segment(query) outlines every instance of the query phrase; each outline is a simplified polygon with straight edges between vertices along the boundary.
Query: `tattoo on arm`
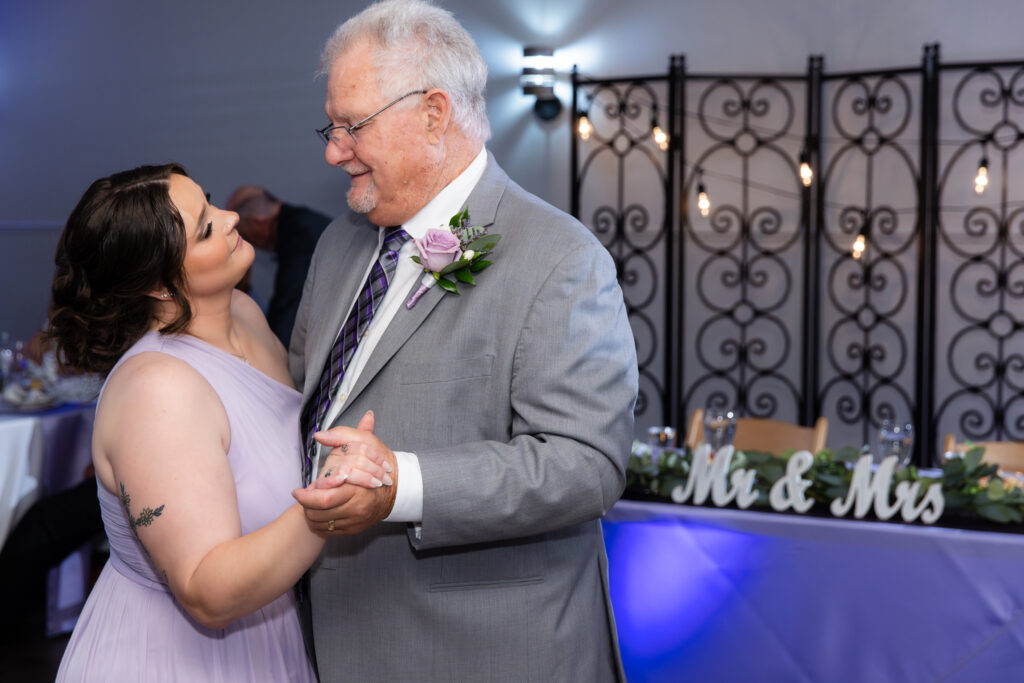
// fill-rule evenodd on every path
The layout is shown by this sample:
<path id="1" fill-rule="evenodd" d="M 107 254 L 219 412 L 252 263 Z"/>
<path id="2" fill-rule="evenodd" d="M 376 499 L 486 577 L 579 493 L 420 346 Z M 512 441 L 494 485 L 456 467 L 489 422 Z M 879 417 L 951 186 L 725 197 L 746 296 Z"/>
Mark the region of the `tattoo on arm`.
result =
<path id="1" fill-rule="evenodd" d="M 149 554 L 148 550 L 138 537 L 137 526 L 150 526 L 155 518 L 161 516 L 165 506 L 161 505 L 157 508 L 144 507 L 138 517 L 133 517 L 130 507 L 131 499 L 122 482 L 119 484 L 120 488 L 120 501 L 124 509 L 130 527 L 137 540 L 141 543 L 148 556 Z"/>

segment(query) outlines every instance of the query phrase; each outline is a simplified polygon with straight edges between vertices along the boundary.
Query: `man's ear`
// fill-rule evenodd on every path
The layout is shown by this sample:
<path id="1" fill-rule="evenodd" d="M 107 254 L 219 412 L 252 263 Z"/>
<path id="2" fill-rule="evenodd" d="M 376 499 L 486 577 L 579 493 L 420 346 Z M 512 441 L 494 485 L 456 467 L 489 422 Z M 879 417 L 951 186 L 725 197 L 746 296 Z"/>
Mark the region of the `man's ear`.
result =
<path id="1" fill-rule="evenodd" d="M 444 136 L 451 124 L 452 113 L 450 95 L 445 91 L 437 88 L 428 90 L 424 98 L 424 108 L 426 119 L 426 125 L 425 130 L 431 143 L 437 142 Z"/>

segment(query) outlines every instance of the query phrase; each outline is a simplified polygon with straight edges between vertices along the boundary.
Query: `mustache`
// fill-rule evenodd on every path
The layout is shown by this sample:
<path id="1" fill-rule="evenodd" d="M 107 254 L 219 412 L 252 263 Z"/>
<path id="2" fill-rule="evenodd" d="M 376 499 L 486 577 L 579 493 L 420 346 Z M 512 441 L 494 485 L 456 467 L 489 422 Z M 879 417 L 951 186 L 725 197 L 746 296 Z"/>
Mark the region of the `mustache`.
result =
<path id="1" fill-rule="evenodd" d="M 349 163 L 341 166 L 342 170 L 351 176 L 351 175 L 355 175 L 368 172 L 370 169 L 362 164 L 354 163 Z"/>

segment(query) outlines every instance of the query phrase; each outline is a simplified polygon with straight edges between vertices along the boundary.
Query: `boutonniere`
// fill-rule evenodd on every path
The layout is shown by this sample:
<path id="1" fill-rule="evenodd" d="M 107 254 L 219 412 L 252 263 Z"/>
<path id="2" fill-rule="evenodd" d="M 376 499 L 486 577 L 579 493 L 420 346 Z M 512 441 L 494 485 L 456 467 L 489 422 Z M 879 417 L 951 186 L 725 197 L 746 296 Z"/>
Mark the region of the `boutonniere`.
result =
<path id="1" fill-rule="evenodd" d="M 458 282 L 475 286 L 473 275 L 487 268 L 493 262 L 485 259 L 501 238 L 499 234 L 487 234 L 486 229 L 480 226 L 468 226 L 468 207 L 456 214 L 450 219 L 448 228 L 429 229 L 423 237 L 413 240 L 419 254 L 411 257 L 425 272 L 419 288 L 406 303 L 407 310 L 413 308 L 421 296 L 436 284 L 446 291 L 458 295 Z"/>

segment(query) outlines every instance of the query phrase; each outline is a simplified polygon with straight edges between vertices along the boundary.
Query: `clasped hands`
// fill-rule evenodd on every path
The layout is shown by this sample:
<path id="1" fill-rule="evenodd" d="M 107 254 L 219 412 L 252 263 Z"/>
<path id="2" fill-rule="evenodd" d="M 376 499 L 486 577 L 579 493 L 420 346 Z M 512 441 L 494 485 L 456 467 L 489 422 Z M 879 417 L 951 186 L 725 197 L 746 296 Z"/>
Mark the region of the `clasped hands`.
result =
<path id="1" fill-rule="evenodd" d="M 318 442 L 333 449 L 326 459 L 316 480 L 306 487 L 293 490 L 292 495 L 303 506 L 309 526 L 316 532 L 345 535 L 360 533 L 388 516 L 394 504 L 397 475 L 397 462 L 393 452 L 374 435 L 374 414 L 369 410 L 360 420 L 356 428 L 342 426 L 316 433 L 314 437 Z"/>

